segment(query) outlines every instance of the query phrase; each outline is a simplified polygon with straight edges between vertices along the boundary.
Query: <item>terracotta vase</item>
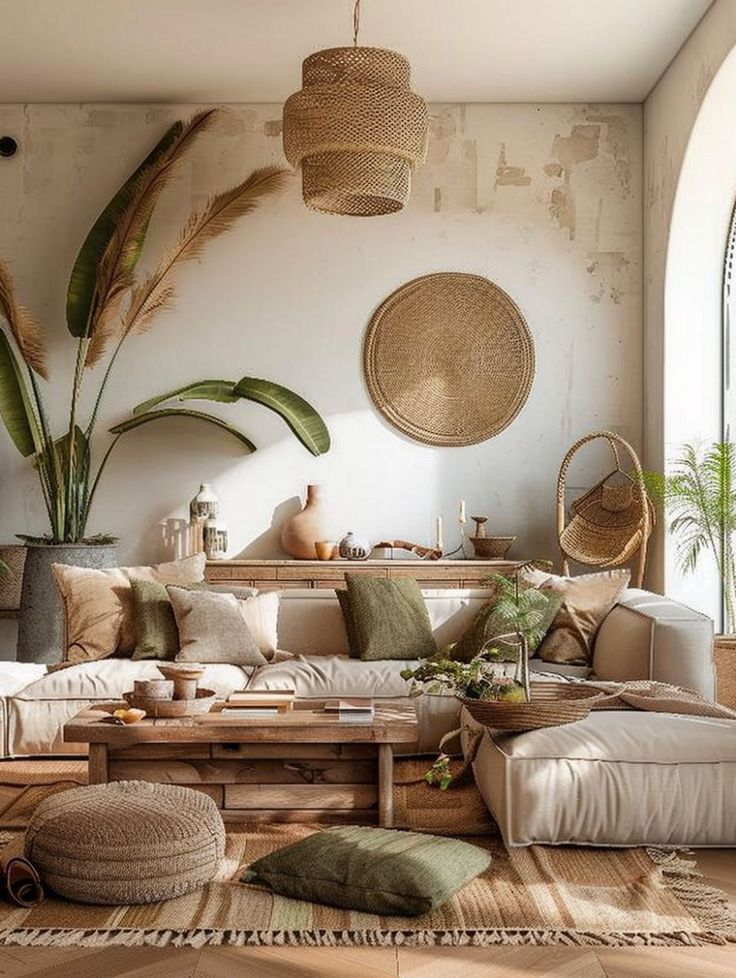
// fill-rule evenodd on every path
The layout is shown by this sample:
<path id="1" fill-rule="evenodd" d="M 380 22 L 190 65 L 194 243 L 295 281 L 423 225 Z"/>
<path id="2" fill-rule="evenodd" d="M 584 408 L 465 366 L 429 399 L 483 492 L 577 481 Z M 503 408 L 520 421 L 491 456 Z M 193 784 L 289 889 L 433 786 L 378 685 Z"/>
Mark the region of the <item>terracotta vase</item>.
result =
<path id="1" fill-rule="evenodd" d="M 325 520 L 325 510 L 321 485 L 308 485 L 306 501 L 303 509 L 284 524 L 281 534 L 281 544 L 284 550 L 291 556 L 297 559 L 316 559 L 315 542 L 326 539 Z"/>

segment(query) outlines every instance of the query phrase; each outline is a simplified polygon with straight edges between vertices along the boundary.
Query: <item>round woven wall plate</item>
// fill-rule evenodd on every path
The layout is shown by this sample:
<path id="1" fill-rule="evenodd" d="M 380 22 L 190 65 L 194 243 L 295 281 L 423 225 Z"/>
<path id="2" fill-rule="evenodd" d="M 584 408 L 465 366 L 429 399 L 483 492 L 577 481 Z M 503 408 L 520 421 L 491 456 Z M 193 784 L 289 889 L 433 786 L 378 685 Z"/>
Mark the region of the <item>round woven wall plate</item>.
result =
<path id="1" fill-rule="evenodd" d="M 484 441 L 505 429 L 522 409 L 531 389 L 535 368 L 533 340 L 520 309 L 506 292 L 484 277 L 464 273 L 444 272 L 419 277 L 400 287 L 383 302 L 370 321 L 364 344 L 364 368 L 369 392 L 378 410 L 398 430 L 418 441 L 437 446 L 464 446 Z"/>

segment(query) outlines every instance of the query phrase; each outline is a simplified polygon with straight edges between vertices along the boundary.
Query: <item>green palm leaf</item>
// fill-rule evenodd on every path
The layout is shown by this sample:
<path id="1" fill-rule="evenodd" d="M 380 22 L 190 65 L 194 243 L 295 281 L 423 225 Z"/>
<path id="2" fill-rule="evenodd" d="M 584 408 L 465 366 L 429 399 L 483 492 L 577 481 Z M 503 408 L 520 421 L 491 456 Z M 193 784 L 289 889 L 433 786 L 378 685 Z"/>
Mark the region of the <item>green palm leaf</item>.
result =
<path id="1" fill-rule="evenodd" d="M 26 386 L 21 374 L 17 359 L 5 334 L 0 330 L 0 415 L 11 438 L 23 457 L 29 457 L 35 454 L 41 449 L 42 441 L 36 417 L 33 411 Z"/>
<path id="2" fill-rule="evenodd" d="M 290 390 L 278 384 L 258 378 L 244 377 L 235 386 L 234 391 L 238 396 L 262 405 L 278 414 L 307 449 L 316 456 L 326 453 L 330 447 L 330 435 L 325 423 L 313 407 L 305 400 Z"/>
<path id="3" fill-rule="evenodd" d="M 144 414 L 159 404 L 175 398 L 182 400 L 206 400 L 224 403 L 236 403 L 240 398 L 234 391 L 235 383 L 231 381 L 217 380 L 202 380 L 178 388 L 161 395 L 156 396 L 145 401 L 133 408 L 133 415 Z"/>
<path id="4" fill-rule="evenodd" d="M 256 451 L 256 446 L 241 431 L 218 417 L 204 413 L 186 409 L 164 409 L 137 415 L 111 428 L 109 432 L 119 435 L 135 429 L 143 425 L 166 418 L 187 418 L 207 423 L 216 426 L 232 435 L 250 452 Z"/>
<path id="5" fill-rule="evenodd" d="M 88 335 L 96 303 L 103 298 L 97 295 L 99 272 L 109 258 L 107 251 L 116 235 L 120 238 L 118 260 L 124 264 L 128 274 L 132 274 L 141 252 L 156 195 L 155 183 L 162 169 L 170 169 L 195 136 L 206 127 L 216 110 L 208 110 L 197 115 L 189 122 L 178 121 L 171 126 L 139 166 L 120 188 L 101 213 L 84 241 L 71 274 L 67 294 L 67 325 L 72 335 L 78 338 Z M 142 218 L 136 225 L 130 210 L 141 195 L 148 197 L 148 206 L 143 208 Z"/>

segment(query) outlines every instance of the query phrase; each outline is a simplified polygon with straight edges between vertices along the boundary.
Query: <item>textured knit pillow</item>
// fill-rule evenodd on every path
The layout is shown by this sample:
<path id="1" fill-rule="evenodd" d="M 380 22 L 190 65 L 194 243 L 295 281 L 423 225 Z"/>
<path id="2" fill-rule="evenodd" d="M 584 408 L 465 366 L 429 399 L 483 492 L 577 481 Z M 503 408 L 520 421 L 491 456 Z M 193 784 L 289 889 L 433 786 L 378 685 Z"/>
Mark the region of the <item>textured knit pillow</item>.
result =
<path id="1" fill-rule="evenodd" d="M 106 658 L 116 654 L 131 655 L 136 645 L 136 631 L 131 579 L 155 581 L 165 584 L 182 584 L 204 580 L 205 554 L 197 554 L 180 560 L 152 566 L 123 567 L 100 570 L 76 567 L 62 564 L 52 564 L 52 571 L 64 605 L 66 628 L 65 660 L 76 663 Z"/>
<path id="2" fill-rule="evenodd" d="M 298 842 L 280 849 L 252 863 L 240 881 L 262 885 L 279 894 L 296 899 L 386 916 L 418 916 L 442 905 L 464 886 L 489 867 L 492 858 L 488 852 L 474 845 L 453 838 L 368 827 L 342 826 L 317 832 Z"/>
<path id="3" fill-rule="evenodd" d="M 502 635 L 506 635 L 514 629 L 496 611 L 494 599 L 479 610 L 473 621 L 450 651 L 448 656 L 453 660 L 467 663 L 480 653 L 484 645 Z M 546 599 L 546 606 L 540 609 L 542 619 L 536 628 L 543 636 L 536 641 L 529 644 L 529 652 L 532 656 L 539 647 L 561 607 L 563 600 L 562 595 L 548 590 L 545 595 Z M 514 652 L 512 647 L 499 643 L 499 649 L 508 648 L 509 652 Z"/>
<path id="4" fill-rule="evenodd" d="M 241 603 L 233 594 L 191 590 L 174 586 L 167 589 L 178 628 L 180 650 L 176 656 L 176 661 L 207 663 L 228 663 L 236 665 L 264 665 L 267 661 L 260 651 L 257 643 L 247 626 L 240 608 Z"/>
<path id="5" fill-rule="evenodd" d="M 174 659 L 180 648 L 178 628 L 169 596 L 165 586 L 157 582 L 141 581 L 134 579 L 132 585 L 137 640 L 132 659 Z M 219 588 L 219 593 L 232 593 L 238 600 L 241 613 L 260 650 L 266 658 L 271 659 L 277 649 L 277 626 L 280 592 L 265 592 L 259 595 L 252 589 L 235 587 L 230 589 Z M 200 590 L 208 588 L 205 583 L 187 585 L 188 590 Z"/>
<path id="6" fill-rule="evenodd" d="M 572 577 L 560 577 L 537 570 L 526 571 L 524 575 L 526 581 L 542 590 L 550 590 L 562 596 L 562 604 L 538 650 L 539 657 L 547 662 L 578 664 L 591 664 L 595 637 L 604 619 L 613 608 L 629 584 L 630 574 L 629 570 L 619 569 Z"/>
<path id="7" fill-rule="evenodd" d="M 416 579 L 408 577 L 379 578 L 361 574 L 346 573 L 347 592 L 341 603 L 352 655 L 363 660 L 410 659 L 428 658 L 436 653 L 437 647 L 423 595 Z"/>

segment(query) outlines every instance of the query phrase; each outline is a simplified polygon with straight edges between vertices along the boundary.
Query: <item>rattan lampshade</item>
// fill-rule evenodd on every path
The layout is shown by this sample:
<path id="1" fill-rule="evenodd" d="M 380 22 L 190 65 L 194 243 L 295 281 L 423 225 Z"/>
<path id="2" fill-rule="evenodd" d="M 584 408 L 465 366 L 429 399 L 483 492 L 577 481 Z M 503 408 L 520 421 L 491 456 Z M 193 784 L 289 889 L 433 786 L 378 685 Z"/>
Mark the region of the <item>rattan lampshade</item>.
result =
<path id="1" fill-rule="evenodd" d="M 428 117 L 426 104 L 410 90 L 410 65 L 403 56 L 394 51 L 357 45 L 318 51 L 303 62 L 302 89 L 289 97 L 283 109 L 283 141 L 286 158 L 296 169 L 301 165 L 303 198 L 310 208 L 329 213 L 357 216 L 371 216 L 391 213 L 402 209 L 409 200 L 412 168 L 423 162 L 426 156 Z"/>

